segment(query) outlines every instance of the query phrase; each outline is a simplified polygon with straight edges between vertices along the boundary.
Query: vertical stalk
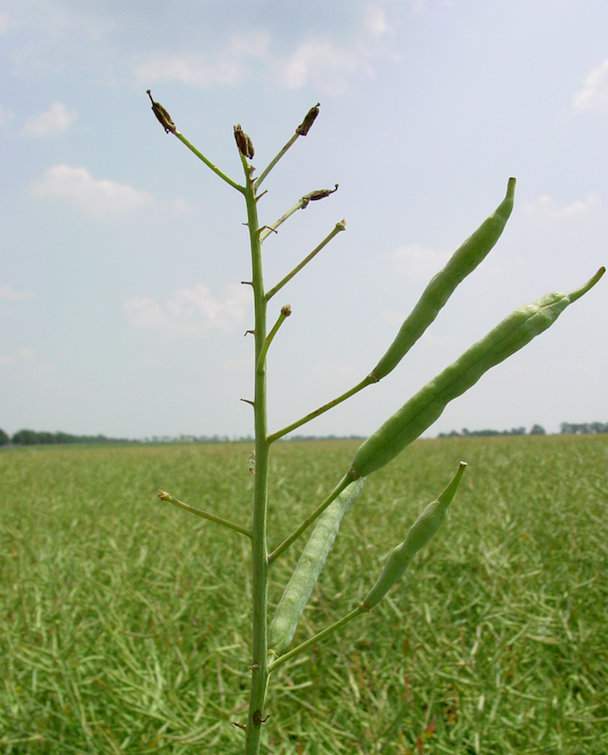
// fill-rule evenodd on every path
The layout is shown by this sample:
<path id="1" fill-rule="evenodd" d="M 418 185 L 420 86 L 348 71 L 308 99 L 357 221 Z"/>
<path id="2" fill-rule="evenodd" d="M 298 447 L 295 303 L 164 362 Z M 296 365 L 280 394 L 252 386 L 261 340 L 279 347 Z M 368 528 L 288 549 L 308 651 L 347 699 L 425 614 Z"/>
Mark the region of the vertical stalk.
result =
<path id="1" fill-rule="evenodd" d="M 266 335 L 266 303 L 263 280 L 261 245 L 254 186 L 249 165 L 242 157 L 246 178 L 245 194 L 252 263 L 252 278 L 254 298 L 255 372 L 254 406 L 255 446 L 255 476 L 252 531 L 252 591 L 253 595 L 252 626 L 252 674 L 245 751 L 246 755 L 259 755 L 261 729 L 264 718 L 264 704 L 268 679 L 267 656 L 267 581 L 268 573 L 267 528 L 268 465 L 269 445 L 267 438 L 266 393 L 266 360 L 263 351 Z"/>

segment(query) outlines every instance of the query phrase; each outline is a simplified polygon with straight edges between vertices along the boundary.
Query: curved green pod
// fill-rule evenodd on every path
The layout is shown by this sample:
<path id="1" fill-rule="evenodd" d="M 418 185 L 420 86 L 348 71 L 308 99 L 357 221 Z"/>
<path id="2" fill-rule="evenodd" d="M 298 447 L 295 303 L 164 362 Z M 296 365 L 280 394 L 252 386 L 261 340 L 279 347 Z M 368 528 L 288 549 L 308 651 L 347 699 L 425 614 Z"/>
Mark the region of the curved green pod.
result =
<path id="1" fill-rule="evenodd" d="M 435 534 L 445 520 L 448 507 L 453 499 L 467 464 L 461 461 L 458 470 L 452 480 L 440 496 L 435 500 L 428 504 L 409 530 L 404 541 L 390 552 L 383 569 L 378 579 L 364 599 L 361 605 L 362 610 L 368 610 L 375 606 L 401 577 L 417 552 L 426 545 Z"/>
<path id="2" fill-rule="evenodd" d="M 355 455 L 349 475 L 352 480 L 365 476 L 385 465 L 410 443 L 421 435 L 441 414 L 448 403 L 474 385 L 487 370 L 503 361 L 553 324 L 564 309 L 594 286 L 606 270 L 603 266 L 583 287 L 569 294 L 557 293 L 548 294 L 536 302 L 516 310 L 411 398 L 371 436 L 361 445 Z"/>
<path id="3" fill-rule="evenodd" d="M 466 241 L 455 251 L 442 270 L 431 279 L 414 308 L 405 320 L 391 345 L 369 375 L 375 383 L 391 372 L 434 320 L 458 285 L 483 261 L 500 237 L 511 214 L 513 206 L 516 178 L 510 177 L 508 181 L 505 197 L 496 209 Z"/>
<path id="4" fill-rule="evenodd" d="M 271 624 L 269 646 L 277 654 L 281 652 L 291 643 L 302 613 L 309 599 L 338 533 L 342 519 L 361 492 L 364 480 L 359 480 L 348 485 L 319 518 L 302 553 L 277 607 Z"/>

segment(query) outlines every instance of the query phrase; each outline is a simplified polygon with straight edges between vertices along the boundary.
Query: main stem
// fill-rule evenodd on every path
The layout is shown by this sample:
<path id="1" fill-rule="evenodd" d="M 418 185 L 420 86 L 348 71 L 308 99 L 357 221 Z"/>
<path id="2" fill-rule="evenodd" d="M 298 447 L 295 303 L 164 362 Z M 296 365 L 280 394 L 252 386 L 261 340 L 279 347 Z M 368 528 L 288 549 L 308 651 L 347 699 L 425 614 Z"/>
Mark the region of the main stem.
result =
<path id="1" fill-rule="evenodd" d="M 243 157 L 246 180 L 245 194 L 251 253 L 255 320 L 254 330 L 255 340 L 255 386 L 254 395 L 255 439 L 255 476 L 252 531 L 252 587 L 253 599 L 251 689 L 246 735 L 245 755 L 259 755 L 261 731 L 264 718 L 263 710 L 268 680 L 267 653 L 267 580 L 268 574 L 267 521 L 268 471 L 269 444 L 267 438 L 266 394 L 266 360 L 262 354 L 266 337 L 266 302 L 264 289 L 259 226 L 257 214 L 254 184 L 249 166 Z"/>

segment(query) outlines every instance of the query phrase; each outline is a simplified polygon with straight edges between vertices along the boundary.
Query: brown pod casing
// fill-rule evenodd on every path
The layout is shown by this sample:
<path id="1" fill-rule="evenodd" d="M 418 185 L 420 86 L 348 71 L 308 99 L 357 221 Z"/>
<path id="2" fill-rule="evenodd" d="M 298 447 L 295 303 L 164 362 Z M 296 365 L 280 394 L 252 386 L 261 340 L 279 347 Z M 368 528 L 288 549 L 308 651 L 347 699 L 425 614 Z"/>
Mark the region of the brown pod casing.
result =
<path id="1" fill-rule="evenodd" d="M 249 159 L 252 159 L 254 155 L 254 148 L 251 139 L 243 130 L 240 124 L 236 124 L 233 129 L 234 131 L 234 137 L 238 148 L 241 154 Z"/>
<path id="2" fill-rule="evenodd" d="M 163 127 L 166 133 L 170 132 L 175 134 L 176 130 L 176 127 L 168 111 L 158 102 L 154 101 L 151 94 L 151 90 L 146 90 L 147 93 L 152 103 L 152 109 L 155 116 Z"/>
<path id="3" fill-rule="evenodd" d="M 332 189 L 322 189 L 313 191 L 303 197 L 306 201 L 304 206 L 311 201 L 317 201 L 327 197 L 338 190 L 339 185 L 335 183 L 335 187 Z"/>
<path id="4" fill-rule="evenodd" d="M 309 109 L 305 117 L 300 125 L 296 128 L 295 133 L 301 136 L 305 136 L 307 135 L 315 120 L 319 114 L 320 103 L 316 103 L 316 105 Z"/>

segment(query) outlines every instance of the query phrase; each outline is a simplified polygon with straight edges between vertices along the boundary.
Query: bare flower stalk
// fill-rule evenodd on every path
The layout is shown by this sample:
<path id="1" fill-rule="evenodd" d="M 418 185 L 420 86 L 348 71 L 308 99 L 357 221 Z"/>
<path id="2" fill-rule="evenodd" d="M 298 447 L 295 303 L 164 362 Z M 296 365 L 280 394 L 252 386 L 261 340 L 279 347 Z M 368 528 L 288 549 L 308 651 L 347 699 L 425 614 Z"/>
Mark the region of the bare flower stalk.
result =
<path id="1" fill-rule="evenodd" d="M 253 168 L 242 153 L 241 158 L 246 180 L 244 196 L 246 204 L 251 258 L 251 268 L 255 321 L 254 327 L 255 349 L 254 404 L 255 452 L 255 473 L 252 530 L 252 588 L 253 596 L 252 631 L 251 688 L 246 733 L 246 755 L 257 755 L 260 747 L 261 729 L 265 719 L 264 706 L 268 681 L 267 612 L 268 571 L 267 529 L 269 444 L 267 438 L 266 373 L 266 362 L 265 355 L 267 350 L 266 311 L 267 305 L 264 288 L 261 248 L 255 186 L 252 177 Z"/>
<path id="2" fill-rule="evenodd" d="M 199 517 L 223 526 L 234 531 L 251 538 L 251 532 L 243 527 L 224 518 L 194 507 L 176 498 L 165 491 L 159 491 L 158 496 L 160 500 L 167 502 L 178 508 L 187 511 L 192 514 Z"/>

